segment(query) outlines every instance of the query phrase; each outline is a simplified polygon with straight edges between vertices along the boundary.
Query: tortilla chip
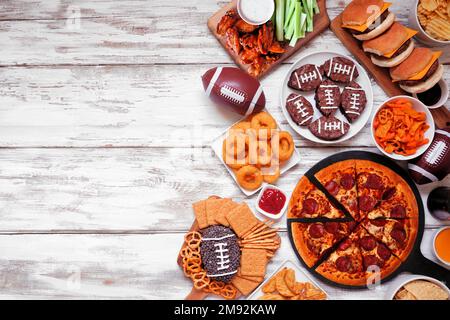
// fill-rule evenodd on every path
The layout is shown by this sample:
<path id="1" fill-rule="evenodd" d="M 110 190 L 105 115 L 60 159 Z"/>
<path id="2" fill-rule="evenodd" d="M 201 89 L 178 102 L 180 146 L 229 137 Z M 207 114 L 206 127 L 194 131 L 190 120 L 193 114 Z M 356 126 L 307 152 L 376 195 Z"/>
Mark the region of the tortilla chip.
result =
<path id="1" fill-rule="evenodd" d="M 404 285 L 404 288 L 417 298 L 417 300 L 448 300 L 449 297 L 446 291 L 436 284 L 429 281 L 423 280 L 416 280 L 408 283 Z"/>

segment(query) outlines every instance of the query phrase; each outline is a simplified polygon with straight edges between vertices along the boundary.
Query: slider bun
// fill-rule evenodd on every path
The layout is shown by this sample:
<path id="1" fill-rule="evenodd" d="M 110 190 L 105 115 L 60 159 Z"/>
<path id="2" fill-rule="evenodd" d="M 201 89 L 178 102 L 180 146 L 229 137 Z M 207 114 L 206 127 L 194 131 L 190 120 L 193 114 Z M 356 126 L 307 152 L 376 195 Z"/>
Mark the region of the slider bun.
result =
<path id="1" fill-rule="evenodd" d="M 358 26 L 367 23 L 369 19 L 375 12 L 369 8 L 372 6 L 377 6 L 380 10 L 383 6 L 384 2 L 383 0 L 353 0 L 344 10 L 342 16 L 342 20 L 343 24 L 348 25 Z"/>
<path id="2" fill-rule="evenodd" d="M 434 74 L 429 78 L 426 81 L 418 83 L 417 85 L 411 86 L 400 85 L 401 88 L 407 92 L 412 93 L 421 93 L 426 91 L 432 88 L 435 84 L 439 82 L 443 75 L 444 69 L 442 65 L 440 64 L 438 68 Z"/>
<path id="3" fill-rule="evenodd" d="M 405 51 L 398 55 L 390 59 L 381 59 L 374 55 L 371 55 L 371 59 L 374 64 L 381 67 L 392 67 L 396 66 L 400 64 L 408 58 L 413 51 L 414 47 L 414 42 L 410 40 L 410 43 L 408 47 Z"/>
<path id="4" fill-rule="evenodd" d="M 362 34 L 354 34 L 353 36 L 357 39 L 363 41 L 372 39 L 382 34 L 383 33 L 394 23 L 395 19 L 395 15 L 391 12 L 389 12 L 389 13 L 385 20 L 378 26 L 374 29 L 368 33 Z"/>
<path id="5" fill-rule="evenodd" d="M 397 81 L 400 80 L 407 80 L 416 74 L 425 69 L 425 68 L 429 63 L 432 58 L 433 53 L 430 49 L 421 47 L 419 48 L 415 48 L 408 58 L 404 60 L 401 64 L 391 69 L 390 70 L 390 74 L 392 79 Z"/>
<path id="6" fill-rule="evenodd" d="M 400 48 L 405 41 L 407 40 L 408 36 L 408 32 L 406 28 L 398 22 L 394 22 L 390 28 L 386 32 L 379 36 L 370 40 L 364 41 L 362 45 L 364 51 L 367 52 L 373 53 L 377 55 L 382 56 Z"/>

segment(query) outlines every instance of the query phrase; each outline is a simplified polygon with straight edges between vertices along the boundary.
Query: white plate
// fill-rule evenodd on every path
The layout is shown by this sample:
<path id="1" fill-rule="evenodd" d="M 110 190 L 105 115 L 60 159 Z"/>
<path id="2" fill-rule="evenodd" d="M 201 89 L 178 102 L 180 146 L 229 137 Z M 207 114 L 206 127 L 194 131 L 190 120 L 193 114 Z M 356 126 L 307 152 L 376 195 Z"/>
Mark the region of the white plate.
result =
<path id="1" fill-rule="evenodd" d="M 335 144 L 349 139 L 358 133 L 366 124 L 370 117 L 373 104 L 373 94 L 371 82 L 367 74 L 360 64 L 356 62 L 353 58 L 346 56 L 336 52 L 314 52 L 301 56 L 292 66 L 286 74 L 281 91 L 280 98 L 281 108 L 285 117 L 292 128 L 301 136 L 311 141 L 324 144 Z M 361 115 L 355 122 L 351 123 L 347 120 L 340 110 L 335 113 L 335 117 L 350 124 L 350 128 L 347 134 L 339 139 L 330 141 L 320 139 L 311 133 L 311 131 L 306 127 L 300 127 L 293 121 L 286 108 L 286 100 L 290 93 L 302 94 L 313 106 L 314 110 L 314 116 L 313 121 L 323 116 L 315 106 L 316 103 L 314 97 L 315 91 L 304 92 L 292 89 L 287 84 L 292 72 L 303 65 L 308 64 L 322 65 L 325 61 L 337 56 L 346 58 L 354 62 L 358 71 L 359 75 L 355 82 L 359 84 L 366 94 L 367 104 Z M 338 84 L 342 93 L 344 84 Z"/>
<path id="2" fill-rule="evenodd" d="M 247 300 L 257 300 L 264 294 L 261 289 L 267 282 L 283 268 L 285 267 L 293 269 L 295 272 L 296 282 L 309 282 L 325 293 L 328 299 L 329 296 L 326 291 L 322 288 L 303 271 L 302 271 L 297 264 L 289 260 L 285 260 L 275 271 L 260 284 L 260 286 L 255 289 L 252 294 L 247 297 Z"/>
<path id="3" fill-rule="evenodd" d="M 379 106 L 375 111 L 372 117 L 371 127 L 371 131 L 372 139 L 375 144 L 380 151 L 386 156 L 395 160 L 409 160 L 417 157 L 424 153 L 428 148 L 431 144 L 434 137 L 435 131 L 435 127 L 433 118 L 431 113 L 427 107 L 419 100 L 415 98 L 408 96 L 397 96 L 388 99 Z M 430 126 L 423 136 L 430 141 L 425 145 L 423 145 L 417 149 L 416 153 L 412 155 L 406 156 L 393 153 L 391 154 L 387 153 L 381 146 L 379 146 L 375 139 L 374 129 L 373 126 L 373 122 L 379 110 L 380 110 L 386 103 L 399 98 L 403 98 L 409 100 L 413 105 L 413 109 L 420 112 L 424 112 L 426 115 L 426 123 Z"/>
<path id="4" fill-rule="evenodd" d="M 212 141 L 211 147 L 216 155 L 222 163 L 226 168 L 237 184 L 241 190 L 246 196 L 250 196 L 254 194 L 260 190 L 264 186 L 268 184 L 265 181 L 258 189 L 252 190 L 248 190 L 243 188 L 238 184 L 236 176 L 232 169 L 224 163 L 222 156 L 222 151 L 223 141 L 226 137 L 228 130 L 237 123 L 241 121 L 241 120 L 235 123 L 225 130 L 225 131 Z M 300 156 L 296 148 L 294 146 L 294 151 L 290 159 L 280 164 L 280 179 L 283 174 L 290 169 L 296 165 L 300 160 Z M 281 128 L 278 123 L 277 124 L 278 128 Z"/>

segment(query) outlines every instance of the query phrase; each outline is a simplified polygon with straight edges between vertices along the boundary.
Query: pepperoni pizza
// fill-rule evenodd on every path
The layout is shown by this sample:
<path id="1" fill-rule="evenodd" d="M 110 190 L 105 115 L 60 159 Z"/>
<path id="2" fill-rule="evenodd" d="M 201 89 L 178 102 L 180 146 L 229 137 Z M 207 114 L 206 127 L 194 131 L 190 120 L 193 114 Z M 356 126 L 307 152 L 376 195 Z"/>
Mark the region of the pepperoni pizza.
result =
<path id="1" fill-rule="evenodd" d="M 294 247 L 305 264 L 327 279 L 336 283 L 352 286 L 366 286 L 375 275 L 383 279 L 393 273 L 408 257 L 414 246 L 419 226 L 419 213 L 417 203 L 413 192 L 405 180 L 392 170 L 380 164 L 367 160 L 351 159 L 334 163 L 316 172 L 313 178 L 302 177 L 292 195 L 288 210 L 288 217 L 291 221 L 291 236 Z M 336 201 L 341 203 L 344 211 L 340 211 L 331 204 Z"/>

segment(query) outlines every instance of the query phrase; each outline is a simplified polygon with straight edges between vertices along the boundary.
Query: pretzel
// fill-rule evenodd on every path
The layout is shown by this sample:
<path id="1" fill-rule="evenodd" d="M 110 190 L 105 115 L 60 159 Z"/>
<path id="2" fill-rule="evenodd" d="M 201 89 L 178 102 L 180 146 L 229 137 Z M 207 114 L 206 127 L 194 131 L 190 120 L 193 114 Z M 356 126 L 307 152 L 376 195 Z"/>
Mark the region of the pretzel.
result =
<path id="1" fill-rule="evenodd" d="M 201 264 L 201 259 L 199 258 L 188 258 L 183 265 L 183 270 L 185 274 L 187 277 L 191 277 L 193 274 L 198 273 L 202 271 Z"/>
<path id="2" fill-rule="evenodd" d="M 225 287 L 225 283 L 217 281 L 211 281 L 208 287 L 211 293 L 213 293 L 217 295 L 221 295 L 221 290 Z"/>
<path id="3" fill-rule="evenodd" d="M 194 283 L 194 287 L 197 289 L 202 289 L 208 286 L 210 282 L 210 280 L 207 276 L 205 271 L 200 271 L 202 272 L 195 273 L 191 275 L 191 277 Z"/>
<path id="4" fill-rule="evenodd" d="M 185 235 L 185 241 L 188 247 L 192 249 L 196 249 L 199 248 L 201 241 L 201 235 L 200 233 L 195 231 L 191 231 Z"/>
<path id="5" fill-rule="evenodd" d="M 236 288 L 232 285 L 230 284 L 226 284 L 222 290 L 221 288 L 220 294 L 222 297 L 228 300 L 234 299 L 236 296 L 237 292 Z"/>

